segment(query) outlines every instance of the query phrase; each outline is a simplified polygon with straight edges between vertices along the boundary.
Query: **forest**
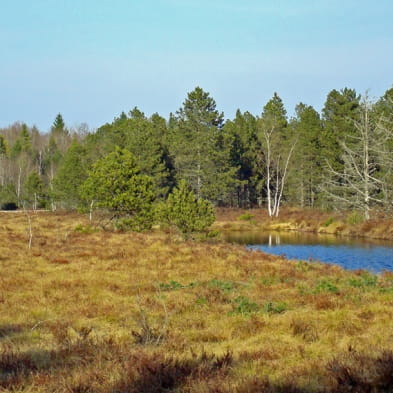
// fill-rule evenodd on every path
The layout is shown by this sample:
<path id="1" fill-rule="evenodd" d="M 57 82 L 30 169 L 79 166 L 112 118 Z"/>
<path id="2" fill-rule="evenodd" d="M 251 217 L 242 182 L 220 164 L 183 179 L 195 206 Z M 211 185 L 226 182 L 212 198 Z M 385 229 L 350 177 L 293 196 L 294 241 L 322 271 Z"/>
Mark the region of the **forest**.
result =
<path id="1" fill-rule="evenodd" d="M 337 209 L 349 209 L 359 211 L 367 220 L 374 212 L 381 211 L 388 215 L 393 205 L 393 88 L 388 89 L 380 99 L 370 99 L 367 92 L 362 95 L 350 88 L 330 91 L 321 112 L 303 103 L 297 104 L 294 117 L 289 117 L 283 102 L 277 93 L 265 104 L 259 116 L 237 110 L 235 118 L 226 120 L 224 114 L 218 111 L 215 100 L 199 86 L 188 93 L 181 107 L 166 119 L 156 113 L 148 117 L 137 107 L 92 131 L 85 124 L 75 128 L 68 128 L 61 114 L 57 115 L 49 132 L 44 132 L 33 126 L 18 122 L 0 130 L 0 204 L 3 209 L 74 209 L 86 207 L 90 202 L 83 194 L 83 188 L 95 163 L 119 148 L 131 153 L 139 174 L 147 176 L 154 187 L 154 201 L 166 200 L 171 192 L 183 179 L 199 198 L 208 200 L 215 206 L 248 208 L 256 206 L 266 208 L 270 216 L 278 216 L 282 205 L 326 210 Z"/>

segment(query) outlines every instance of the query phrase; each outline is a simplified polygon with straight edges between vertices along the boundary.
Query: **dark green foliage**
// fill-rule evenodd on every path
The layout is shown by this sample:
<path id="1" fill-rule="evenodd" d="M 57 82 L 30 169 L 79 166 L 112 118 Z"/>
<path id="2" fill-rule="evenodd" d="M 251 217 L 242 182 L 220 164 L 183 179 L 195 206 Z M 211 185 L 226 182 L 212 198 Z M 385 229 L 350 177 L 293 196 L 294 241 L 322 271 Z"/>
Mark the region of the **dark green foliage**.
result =
<path id="1" fill-rule="evenodd" d="M 67 133 L 62 115 L 59 112 L 56 116 L 51 128 L 52 133 Z"/>
<path id="2" fill-rule="evenodd" d="M 322 169 L 325 165 L 321 156 L 321 144 L 322 122 L 318 113 L 313 107 L 301 103 L 296 106 L 296 118 L 291 121 L 290 125 L 291 131 L 297 140 L 297 143 L 289 175 L 288 190 L 291 200 L 302 207 L 309 206 L 314 208 L 318 201 L 319 185 L 321 181 L 322 173 Z"/>
<path id="3" fill-rule="evenodd" d="M 215 101 L 207 91 L 197 87 L 188 93 L 180 109 L 166 119 L 155 113 L 149 117 L 136 107 L 130 111 L 123 112 L 111 122 L 103 125 L 96 132 L 74 133 L 68 130 L 60 112 L 55 118 L 49 134 L 40 133 L 37 128 L 18 123 L 0 131 L 0 184 L 3 196 L 9 184 L 16 195 L 15 203 L 31 202 L 37 192 L 27 177 L 36 171 L 42 182 L 44 195 L 49 197 L 48 204 L 52 208 L 75 208 L 82 202 L 77 189 L 86 178 L 88 166 L 115 151 L 116 147 L 130 151 L 134 157 L 141 175 L 149 176 L 153 181 L 158 198 L 165 200 L 180 180 L 186 180 L 198 198 L 207 199 L 216 206 L 251 208 L 270 204 L 269 215 L 275 215 L 275 204 L 332 209 L 349 209 L 362 211 L 366 220 L 378 208 L 386 212 L 393 212 L 393 88 L 388 89 L 381 98 L 374 102 L 362 97 L 353 89 L 330 90 L 321 114 L 312 107 L 302 103 L 297 104 L 295 117 L 289 120 L 283 102 L 277 93 L 264 105 L 260 116 L 238 110 L 234 118 L 224 121 L 224 115 L 218 109 Z M 130 224 L 130 216 L 116 219 L 119 230 L 134 225 L 144 227 L 132 214 L 134 224 Z M 369 134 L 366 139 L 369 146 L 367 155 L 362 133 L 367 125 Z M 367 115 L 362 103 L 367 102 Z"/>
<path id="4" fill-rule="evenodd" d="M 23 153 L 28 154 L 30 154 L 32 151 L 31 137 L 26 124 L 22 124 L 22 127 L 17 139 L 11 150 L 11 156 L 15 158 L 19 156 Z"/>
<path id="5" fill-rule="evenodd" d="M 90 164 L 86 149 L 76 141 L 73 142 L 67 151 L 60 165 L 55 178 L 53 180 L 53 188 L 52 195 L 55 200 L 61 203 L 62 206 L 68 208 L 77 208 L 82 202 L 79 192 L 80 185 L 87 179 L 87 171 Z"/>
<path id="6" fill-rule="evenodd" d="M 94 202 L 94 208 L 102 208 L 108 210 L 111 214 L 111 218 L 120 229 L 124 229 L 141 230 L 150 228 L 153 223 L 153 203 L 156 197 L 156 192 L 153 181 L 150 177 L 141 174 L 134 157 L 129 151 L 117 147 L 116 150 L 96 162 L 88 173 L 88 177 L 81 187 L 81 197 L 88 203 Z"/>
<path id="7" fill-rule="evenodd" d="M 230 160 L 232 145 L 231 138 L 223 130 L 223 114 L 217 111 L 215 101 L 208 93 L 198 87 L 189 93 L 181 108 L 177 112 L 177 117 L 172 119 L 172 126 L 170 140 L 170 150 L 175 159 L 175 167 L 179 179 L 186 180 L 198 197 L 203 197 L 218 204 L 227 202 L 230 190 L 236 183 L 236 173 L 237 169 Z"/>
<path id="8" fill-rule="evenodd" d="M 150 119 L 146 118 L 143 112 L 135 107 L 127 116 L 124 112 L 110 124 L 106 124 L 98 129 L 97 133 L 88 137 L 86 146 L 90 151 L 94 151 L 95 158 L 101 157 L 112 151 L 117 147 L 123 148 L 129 151 L 134 155 L 141 173 L 152 177 L 159 193 L 162 196 L 166 196 L 174 183 L 174 177 L 172 159 L 169 154 L 167 144 L 167 130 L 165 119 L 156 114 L 152 115 Z"/>
<path id="9" fill-rule="evenodd" d="M 34 171 L 28 176 L 24 185 L 24 199 L 28 204 L 34 208 L 42 207 L 46 207 L 47 197 L 45 193 L 45 186 L 41 178 L 38 173 Z"/>
<path id="10" fill-rule="evenodd" d="M 203 231 L 213 223 L 215 219 L 215 214 L 212 205 L 207 201 L 203 199 L 197 198 L 193 191 L 189 189 L 185 181 L 183 179 L 168 197 L 167 202 L 163 207 L 162 216 L 165 221 L 174 226 L 186 237 L 195 232 L 199 232 Z"/>
<path id="11" fill-rule="evenodd" d="M 1 134 L 0 137 L 0 157 L 3 156 L 5 156 L 8 152 L 8 148 L 7 143 L 5 139 Z"/>
<path id="12" fill-rule="evenodd" d="M 1 209 L 6 210 L 16 210 L 18 206 L 16 191 L 13 185 L 12 184 L 8 184 L 1 187 L 0 188 L 0 203 Z"/>
<path id="13" fill-rule="evenodd" d="M 322 137 L 322 150 L 323 156 L 334 169 L 340 169 L 343 165 L 341 156 L 342 152 L 340 146 L 340 142 L 346 137 L 353 135 L 355 131 L 354 121 L 357 117 L 360 101 L 360 97 L 354 89 L 345 88 L 338 91 L 334 89 L 328 95 L 324 107 L 322 111 L 324 127 Z"/>

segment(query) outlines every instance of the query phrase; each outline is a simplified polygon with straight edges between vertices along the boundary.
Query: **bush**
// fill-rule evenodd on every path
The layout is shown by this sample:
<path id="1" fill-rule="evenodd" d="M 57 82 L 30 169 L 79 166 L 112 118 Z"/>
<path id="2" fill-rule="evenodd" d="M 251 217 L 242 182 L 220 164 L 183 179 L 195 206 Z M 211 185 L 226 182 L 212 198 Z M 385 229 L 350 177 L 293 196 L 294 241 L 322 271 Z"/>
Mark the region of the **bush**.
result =
<path id="1" fill-rule="evenodd" d="M 251 221 L 255 216 L 253 214 L 247 213 L 245 213 L 236 218 L 239 220 L 247 221 Z"/>
<path id="2" fill-rule="evenodd" d="M 207 200 L 197 198 L 193 191 L 189 190 L 185 181 L 181 181 L 178 186 L 169 196 L 166 204 L 161 207 L 160 215 L 162 220 L 170 225 L 174 226 L 186 237 L 193 233 L 203 231 L 209 227 L 215 220 L 215 215 L 213 207 Z"/>

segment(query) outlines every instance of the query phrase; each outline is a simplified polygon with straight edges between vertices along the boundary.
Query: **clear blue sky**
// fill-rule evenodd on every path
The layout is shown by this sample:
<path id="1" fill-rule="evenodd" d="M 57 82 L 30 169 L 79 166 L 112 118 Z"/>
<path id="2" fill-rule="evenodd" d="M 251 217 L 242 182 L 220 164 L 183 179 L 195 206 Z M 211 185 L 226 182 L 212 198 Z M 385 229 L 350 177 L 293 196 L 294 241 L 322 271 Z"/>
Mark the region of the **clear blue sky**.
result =
<path id="1" fill-rule="evenodd" d="M 61 111 L 68 127 L 85 121 L 93 128 L 111 120 L 121 112 L 137 106 L 148 115 L 157 112 L 166 117 L 180 107 L 187 93 L 197 85 L 210 92 L 227 118 L 231 118 L 237 108 L 259 114 L 267 100 L 277 91 L 291 116 L 297 102 L 302 101 L 320 110 L 329 91 L 334 88 L 353 87 L 361 93 L 370 88 L 370 96 L 378 97 L 393 84 L 393 0 L 387 0 L 169 0 L 0 0 L 0 128 L 19 120 L 47 131 L 57 113 Z"/>

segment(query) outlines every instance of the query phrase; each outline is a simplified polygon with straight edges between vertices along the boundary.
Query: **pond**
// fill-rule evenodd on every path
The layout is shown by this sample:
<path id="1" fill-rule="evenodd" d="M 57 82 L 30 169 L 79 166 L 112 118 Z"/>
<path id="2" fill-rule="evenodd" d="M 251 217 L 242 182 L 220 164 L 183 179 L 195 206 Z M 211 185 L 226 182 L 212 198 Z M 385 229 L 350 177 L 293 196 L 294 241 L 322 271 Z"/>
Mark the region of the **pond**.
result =
<path id="1" fill-rule="evenodd" d="M 293 231 L 289 232 L 272 232 L 268 233 L 254 232 L 233 232 L 224 234 L 225 240 L 234 243 L 243 244 L 252 249 L 262 250 L 267 253 L 283 256 L 289 259 L 313 261 L 314 260 L 329 263 L 333 263 L 341 266 L 347 269 L 366 269 L 376 273 L 384 270 L 393 271 L 393 242 L 379 240 L 343 237 L 331 235 L 326 235 L 314 234 Z"/>

